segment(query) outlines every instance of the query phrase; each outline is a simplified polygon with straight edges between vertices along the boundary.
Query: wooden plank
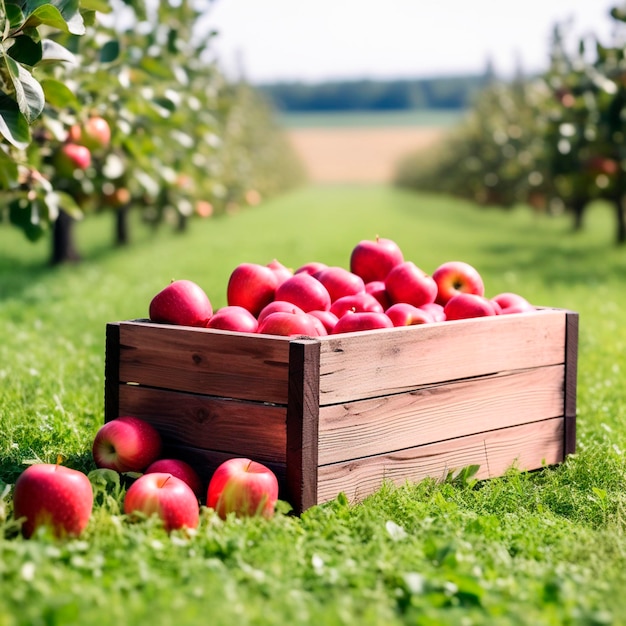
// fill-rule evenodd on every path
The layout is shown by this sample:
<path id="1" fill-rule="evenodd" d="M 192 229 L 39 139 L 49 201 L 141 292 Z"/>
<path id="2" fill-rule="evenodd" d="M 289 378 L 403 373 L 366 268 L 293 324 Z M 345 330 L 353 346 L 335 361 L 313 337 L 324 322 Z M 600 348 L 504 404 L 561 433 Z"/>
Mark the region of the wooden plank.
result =
<path id="1" fill-rule="evenodd" d="M 324 407 L 320 408 L 319 445 L 319 463 L 323 465 L 377 454 L 546 419 L 563 415 L 564 365 L 556 365 L 424 387 L 407 393 Z"/>
<path id="2" fill-rule="evenodd" d="M 105 422 L 115 418 L 119 416 L 119 383 L 120 353 L 119 324 L 115 323 L 106 324 L 105 347 L 104 400 L 104 416 Z"/>
<path id="3" fill-rule="evenodd" d="M 564 418 L 556 418 L 548 420 L 469 436 L 352 461 L 322 466 L 318 470 L 318 498 L 319 504 L 332 499 L 342 492 L 352 501 L 360 500 L 376 491 L 386 481 L 399 485 L 409 482 L 416 482 L 428 477 L 444 479 L 448 472 L 472 465 L 480 465 L 477 478 L 484 479 L 499 476 L 514 465 L 521 470 L 531 470 L 563 461 Z"/>
<path id="4" fill-rule="evenodd" d="M 560 310 L 545 309 L 532 312 L 429 324 L 417 326 L 329 336 L 321 339 L 320 388 L 320 404 L 326 405 L 407 391 L 421 385 L 491 374 L 505 371 L 538 367 L 563 363 L 565 355 L 565 313 Z"/>
<path id="5" fill-rule="evenodd" d="M 139 322 L 121 322 L 120 327 L 120 381 L 137 383 L 148 386 L 233 398 L 287 404 L 288 388 L 289 339 L 285 337 L 273 337 L 242 333 L 233 333 L 209 329 L 173 326 Z"/>
<path id="6" fill-rule="evenodd" d="M 299 340 L 291 342 L 290 359 L 290 375 L 289 400 L 287 412 L 287 475 L 288 499 L 298 514 L 317 503 L 318 430 L 319 416 L 319 359 L 320 349 L 319 342 L 314 340 Z"/>
<path id="7" fill-rule="evenodd" d="M 575 453 L 576 447 L 576 430 L 577 370 L 578 346 L 578 333 L 579 317 L 577 313 L 573 312 L 567 312 L 566 335 L 565 376 L 565 390 L 564 407 L 565 423 L 564 444 L 565 448 L 564 453 L 565 456 Z"/>
<path id="8" fill-rule="evenodd" d="M 238 454 L 231 454 L 213 450 L 202 449 L 191 446 L 180 446 L 169 444 L 164 450 L 164 454 L 169 458 L 176 458 L 184 460 L 190 464 L 196 471 L 199 475 L 204 485 L 204 492 L 200 502 L 205 504 L 206 500 L 206 491 L 211 478 L 213 474 L 219 465 L 230 458 L 243 456 Z M 264 464 L 273 471 L 278 480 L 279 486 L 279 498 L 288 502 L 286 482 L 286 467 L 284 463 L 265 462 Z"/>
<path id="9" fill-rule="evenodd" d="M 249 456 L 255 460 L 286 463 L 286 407 L 163 390 L 132 385 L 119 385 L 119 414 L 135 416 L 152 423 L 168 443 L 235 453 L 239 456 Z"/>

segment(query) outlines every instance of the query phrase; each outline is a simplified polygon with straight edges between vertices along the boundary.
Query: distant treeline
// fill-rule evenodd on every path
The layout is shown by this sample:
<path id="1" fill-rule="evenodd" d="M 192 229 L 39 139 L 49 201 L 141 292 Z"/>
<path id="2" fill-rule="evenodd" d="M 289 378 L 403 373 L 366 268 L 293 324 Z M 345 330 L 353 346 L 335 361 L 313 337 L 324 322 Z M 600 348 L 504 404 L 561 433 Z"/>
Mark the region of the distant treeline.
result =
<path id="1" fill-rule="evenodd" d="M 480 75 L 418 79 L 386 80 L 359 80 L 324 82 L 315 84 L 296 82 L 264 84 L 256 86 L 279 111 L 292 112 L 317 111 L 378 111 L 424 109 L 464 109 L 470 106 L 474 98 L 493 78 L 488 72 Z"/>

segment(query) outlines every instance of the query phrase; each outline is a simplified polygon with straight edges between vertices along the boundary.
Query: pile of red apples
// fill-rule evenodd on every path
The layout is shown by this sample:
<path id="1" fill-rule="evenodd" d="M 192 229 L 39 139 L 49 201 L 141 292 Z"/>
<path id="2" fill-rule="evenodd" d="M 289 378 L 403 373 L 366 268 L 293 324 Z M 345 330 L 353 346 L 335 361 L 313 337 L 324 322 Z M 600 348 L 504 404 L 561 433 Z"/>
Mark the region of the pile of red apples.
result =
<path id="1" fill-rule="evenodd" d="M 405 258 L 401 249 L 393 240 L 379 237 L 373 240 L 362 240 L 351 250 L 349 269 L 313 261 L 292 270 L 275 259 L 265 265 L 247 262 L 237 265 L 230 275 L 227 287 L 227 305 L 214 311 L 209 297 L 197 283 L 183 279 L 174 281 L 153 297 L 149 307 L 149 318 L 155 322 L 249 333 L 289 336 L 319 336 L 534 311 L 535 307 L 519 294 L 509 292 L 487 297 L 483 280 L 477 269 L 464 261 L 446 261 L 430 274 Z"/>

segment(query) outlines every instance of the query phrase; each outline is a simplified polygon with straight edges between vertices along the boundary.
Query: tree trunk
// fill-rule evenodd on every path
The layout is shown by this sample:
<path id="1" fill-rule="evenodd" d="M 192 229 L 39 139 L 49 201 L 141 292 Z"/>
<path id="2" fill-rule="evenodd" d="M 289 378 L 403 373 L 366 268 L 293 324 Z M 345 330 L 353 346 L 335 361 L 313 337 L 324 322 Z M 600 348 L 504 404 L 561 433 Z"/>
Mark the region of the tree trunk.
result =
<path id="1" fill-rule="evenodd" d="M 125 205 L 120 207 L 116 210 L 115 223 L 115 244 L 118 246 L 127 246 L 130 242 L 130 228 L 129 224 L 130 210 L 130 205 Z"/>
<path id="2" fill-rule="evenodd" d="M 177 215 L 177 220 L 176 231 L 182 233 L 186 232 L 188 228 L 188 216 L 179 211 L 178 210 Z"/>
<path id="3" fill-rule="evenodd" d="M 626 197 L 621 197 L 615 201 L 616 219 L 617 219 L 616 240 L 617 245 L 624 245 L 626 242 Z"/>
<path id="4" fill-rule="evenodd" d="M 581 231 L 583 226 L 583 219 L 586 201 L 580 198 L 575 198 L 572 202 L 571 206 L 573 214 L 573 230 L 577 232 Z"/>
<path id="5" fill-rule="evenodd" d="M 75 220 L 68 214 L 65 211 L 61 210 L 56 221 L 54 223 L 52 237 L 52 249 L 50 261 L 51 265 L 56 265 L 69 262 L 76 262 L 81 260 L 81 256 L 78 251 L 75 241 Z"/>

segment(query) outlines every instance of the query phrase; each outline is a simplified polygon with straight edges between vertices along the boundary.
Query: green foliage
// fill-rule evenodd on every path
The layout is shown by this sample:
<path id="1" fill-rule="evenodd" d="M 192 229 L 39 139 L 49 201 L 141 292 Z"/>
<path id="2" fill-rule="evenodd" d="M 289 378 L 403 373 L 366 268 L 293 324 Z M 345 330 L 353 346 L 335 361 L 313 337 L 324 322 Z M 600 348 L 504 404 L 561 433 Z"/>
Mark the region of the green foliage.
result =
<path id="1" fill-rule="evenodd" d="M 523 209 L 474 211 L 469 202 L 381 187 L 359 186 L 303 189 L 221 219 L 201 222 L 182 239 L 162 230 L 154 234 L 137 220 L 138 246 L 111 251 L 106 234 L 107 214 L 96 215 L 77 226 L 86 250 L 84 263 L 50 272 L 45 267 L 47 252 L 41 241 L 25 249 L 18 231 L 0 230 L 0 624 L 10 626 L 37 624 L 192 626 L 209 620 L 211 624 L 454 625 L 458 624 L 536 626 L 621 624 L 626 613 L 625 513 L 626 499 L 626 389 L 623 384 L 626 348 L 624 275 L 626 261 L 622 252 L 604 245 L 604 232 L 612 216 L 603 202 L 595 205 L 586 231 L 572 237 L 566 217 L 533 215 Z M 275 257 L 292 268 L 313 259 L 346 267 L 352 244 L 377 234 L 395 239 L 408 257 L 429 272 L 449 258 L 463 258 L 481 270 L 489 293 L 515 289 L 537 304 L 574 309 L 580 313 L 577 451 L 564 465 L 527 474 L 512 470 L 502 478 L 476 482 L 471 468 L 463 468 L 446 479 L 383 488 L 358 506 L 342 495 L 296 519 L 283 506 L 274 520 L 220 520 L 205 509 L 197 534 L 167 536 L 155 520 L 131 524 L 120 511 L 125 484 L 105 471 L 91 474 L 98 506 L 83 538 L 62 543 L 44 535 L 29 541 L 18 538 L 11 516 L 10 487 L 28 462 L 53 461 L 62 453 L 66 464 L 92 473 L 90 443 L 103 418 L 104 329 L 107 322 L 145 316 L 149 299 L 173 278 L 191 278 L 203 286 L 216 306 L 224 305 L 228 273 L 240 261 L 268 262 Z"/>

